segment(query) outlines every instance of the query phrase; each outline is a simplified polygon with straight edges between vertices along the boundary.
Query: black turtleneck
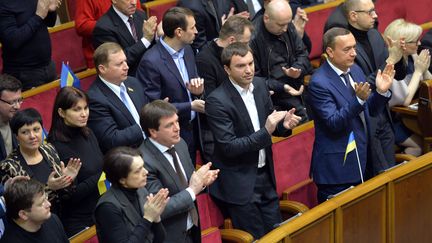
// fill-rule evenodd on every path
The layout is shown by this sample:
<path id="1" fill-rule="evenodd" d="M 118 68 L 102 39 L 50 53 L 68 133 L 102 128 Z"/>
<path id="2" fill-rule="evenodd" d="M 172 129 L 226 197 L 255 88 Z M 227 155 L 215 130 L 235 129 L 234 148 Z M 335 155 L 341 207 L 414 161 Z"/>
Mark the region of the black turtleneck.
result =
<path id="1" fill-rule="evenodd" d="M 73 193 L 63 198 L 60 217 L 65 228 L 67 235 L 71 236 L 85 228 L 94 224 L 92 215 L 98 199 L 99 195 L 97 187 L 97 182 L 100 176 L 102 169 L 102 164 L 103 155 L 100 149 L 95 135 L 89 129 L 89 135 L 85 136 L 82 132 L 81 128 L 68 127 L 63 131 L 71 140 L 66 142 L 56 140 L 50 142 L 55 146 L 60 158 L 66 165 L 70 158 L 80 158 L 82 165 L 80 170 L 74 182 L 76 189 Z"/>
<path id="2" fill-rule="evenodd" d="M 377 69 L 373 53 L 372 48 L 369 41 L 368 36 L 368 31 L 364 31 L 354 28 L 352 25 L 348 24 L 348 28 L 351 32 L 355 38 L 357 43 L 361 45 L 365 51 L 369 58 L 369 60 L 374 70 L 376 70 Z"/>

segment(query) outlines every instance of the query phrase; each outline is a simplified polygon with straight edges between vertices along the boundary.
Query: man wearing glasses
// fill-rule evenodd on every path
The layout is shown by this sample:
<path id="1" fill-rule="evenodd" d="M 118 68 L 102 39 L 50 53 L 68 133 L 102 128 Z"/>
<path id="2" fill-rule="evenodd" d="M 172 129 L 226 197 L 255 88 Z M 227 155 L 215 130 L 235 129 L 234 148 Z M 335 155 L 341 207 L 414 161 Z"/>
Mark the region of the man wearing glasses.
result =
<path id="1" fill-rule="evenodd" d="M 23 99 L 21 95 L 22 85 L 20 81 L 14 77 L 6 74 L 0 74 L 0 134 L 1 132 L 0 141 L 0 161 L 5 159 L 10 152 L 17 147 L 17 142 L 15 138 L 12 134 L 9 124 L 10 120 L 20 108 L 23 101 Z"/>

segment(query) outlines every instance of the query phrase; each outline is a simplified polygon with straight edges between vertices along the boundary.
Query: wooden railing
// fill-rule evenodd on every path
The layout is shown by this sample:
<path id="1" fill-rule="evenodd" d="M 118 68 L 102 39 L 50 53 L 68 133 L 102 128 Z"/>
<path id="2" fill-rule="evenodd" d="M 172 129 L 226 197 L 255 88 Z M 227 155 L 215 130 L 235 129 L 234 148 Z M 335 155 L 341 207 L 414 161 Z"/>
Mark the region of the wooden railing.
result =
<path id="1" fill-rule="evenodd" d="M 270 232 L 258 241 L 263 243 L 286 242 L 334 242 L 338 243 L 347 242 L 432 242 L 432 153 L 429 153 L 381 174 L 319 205 L 300 216 Z"/>

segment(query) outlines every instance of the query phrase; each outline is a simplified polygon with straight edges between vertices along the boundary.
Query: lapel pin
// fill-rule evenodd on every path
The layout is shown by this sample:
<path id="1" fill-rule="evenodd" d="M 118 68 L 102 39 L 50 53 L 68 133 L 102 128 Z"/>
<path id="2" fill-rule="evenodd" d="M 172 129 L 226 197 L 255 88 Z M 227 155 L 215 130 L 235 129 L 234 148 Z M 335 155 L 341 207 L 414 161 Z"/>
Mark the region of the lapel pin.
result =
<path id="1" fill-rule="evenodd" d="M 134 90 L 132 88 L 128 87 L 127 88 L 129 92 L 134 92 Z"/>

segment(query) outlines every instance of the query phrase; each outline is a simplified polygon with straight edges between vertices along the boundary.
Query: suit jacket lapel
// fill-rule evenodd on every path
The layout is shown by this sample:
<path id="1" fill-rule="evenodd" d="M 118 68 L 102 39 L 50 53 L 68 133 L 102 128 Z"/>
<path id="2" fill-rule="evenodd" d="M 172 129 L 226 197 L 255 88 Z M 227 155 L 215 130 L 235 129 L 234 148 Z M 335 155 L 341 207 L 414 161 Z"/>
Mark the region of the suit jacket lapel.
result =
<path id="1" fill-rule="evenodd" d="M 162 60 L 163 60 L 165 65 L 166 65 L 168 71 L 170 71 L 177 79 L 177 80 L 181 85 L 183 87 L 186 89 L 186 87 L 179 71 L 174 61 L 168 52 L 162 44 L 158 43 L 158 46 Z"/>
<path id="2" fill-rule="evenodd" d="M 126 25 L 120 17 L 115 11 L 112 6 L 111 7 L 109 10 L 109 15 L 110 15 L 114 25 L 117 29 L 117 33 L 124 39 L 124 41 L 131 45 L 135 43 L 135 41 L 132 35 L 128 29 Z M 137 27 L 135 17 L 134 19 L 135 25 L 137 29 Z"/>
<path id="3" fill-rule="evenodd" d="M 261 90 L 256 89 L 256 85 L 253 91 L 255 102 L 259 119 L 260 125 L 260 126 L 264 126 L 267 118 L 266 115 L 267 115 L 265 105 L 262 100 L 260 94 Z M 260 82 L 260 80 L 257 80 L 255 78 L 253 83 L 258 82 Z"/>
<path id="4" fill-rule="evenodd" d="M 216 25 L 216 29 L 219 29 L 220 27 L 220 23 L 218 19 L 217 12 L 218 10 L 217 5 L 217 1 L 213 2 L 214 8 L 214 12 L 211 7 L 210 5 L 209 7 L 208 1 L 212 1 L 210 0 L 201 0 L 205 10 L 210 14 L 215 21 Z"/>
<path id="5" fill-rule="evenodd" d="M 337 75 L 337 74 L 330 66 L 326 61 L 323 65 L 326 65 L 324 66 L 327 70 L 326 72 L 329 79 L 330 81 L 331 79 L 330 85 L 334 87 L 347 101 L 350 101 L 352 98 L 351 94 L 349 93 L 346 85 L 342 82 L 341 77 Z"/>
<path id="6" fill-rule="evenodd" d="M 358 58 L 363 61 L 362 62 L 366 63 L 366 64 L 369 69 L 369 70 L 373 71 L 373 68 L 371 64 L 368 56 L 364 49 L 363 49 L 361 45 L 358 44 L 356 49 L 357 53 L 357 57 L 355 58 Z"/>
<path id="7" fill-rule="evenodd" d="M 136 122 L 135 121 L 133 117 L 127 108 L 115 93 L 101 81 L 99 77 L 95 80 L 95 81 L 102 94 L 106 96 L 108 101 L 111 103 L 121 111 L 125 116 L 132 124 Z"/>
<path id="8" fill-rule="evenodd" d="M 141 217 L 137 211 L 136 212 L 135 208 L 130 202 L 121 190 L 116 188 L 117 187 L 112 187 L 111 190 L 112 190 L 114 195 L 117 199 L 122 205 L 126 210 L 123 210 L 123 211 L 130 222 L 135 225 L 139 221 Z M 143 198 L 139 198 L 140 206 L 145 204 L 141 204 L 144 200 Z M 141 210 L 143 210 L 142 207 Z"/>
<path id="9" fill-rule="evenodd" d="M 180 181 L 176 172 L 170 163 L 167 159 L 156 146 L 154 146 L 152 142 L 148 139 L 146 139 L 145 142 L 146 146 L 150 151 L 165 171 L 164 175 L 165 174 L 171 176 L 172 181 L 174 181 L 179 190 L 179 191 L 184 189 Z"/>
<path id="10" fill-rule="evenodd" d="M 256 130 L 254 130 L 252 122 L 246 107 L 243 100 L 238 92 L 235 88 L 230 81 L 228 82 L 223 82 L 222 84 L 231 98 L 232 102 L 236 105 L 236 108 L 239 114 L 239 117 L 246 118 L 248 118 L 243 120 L 249 130 L 250 131 L 254 132 Z"/>

